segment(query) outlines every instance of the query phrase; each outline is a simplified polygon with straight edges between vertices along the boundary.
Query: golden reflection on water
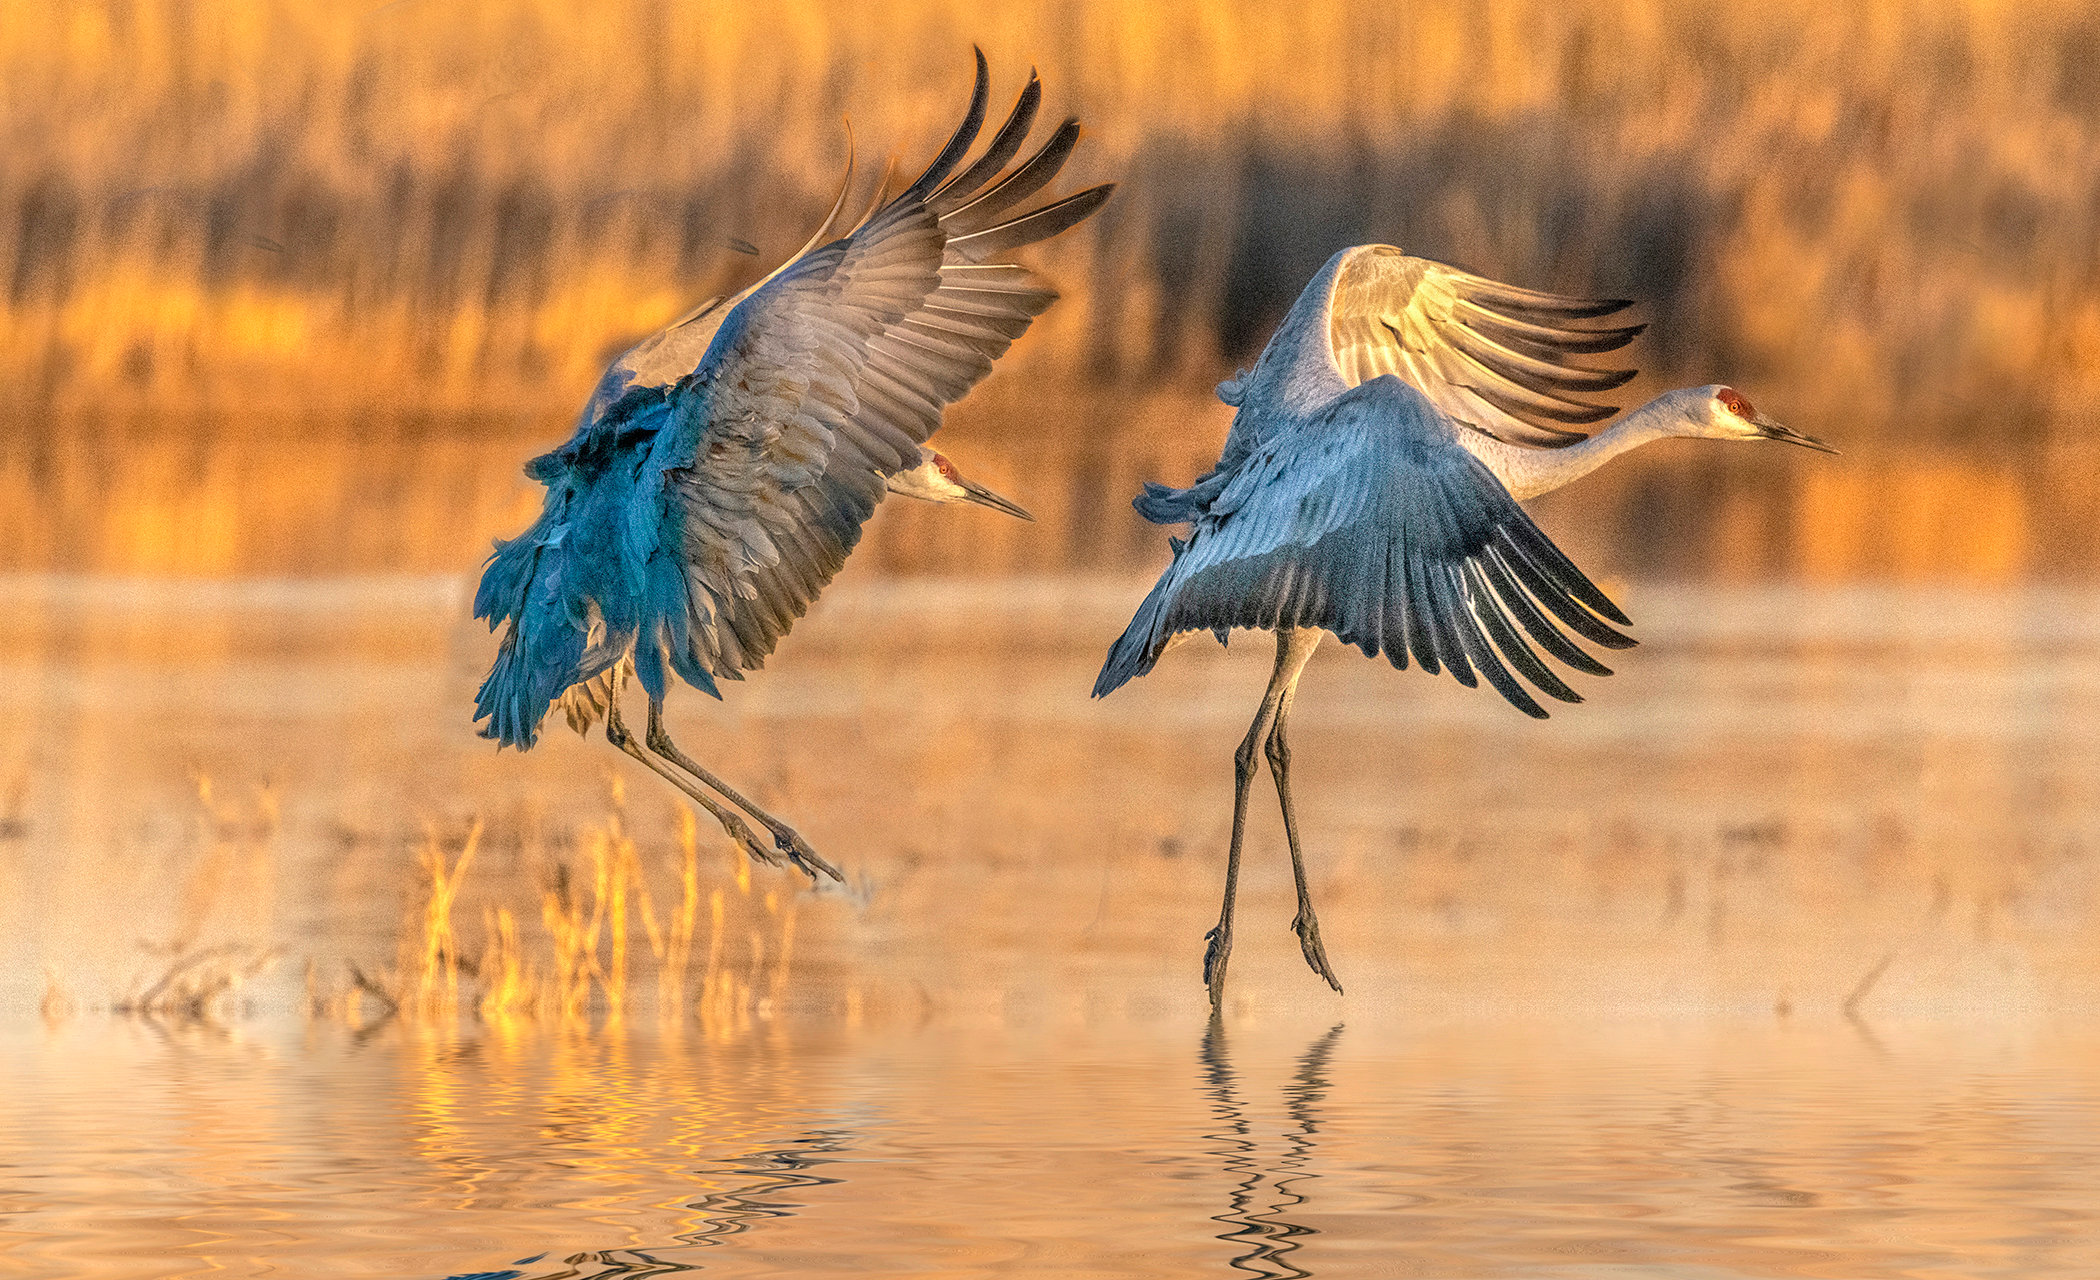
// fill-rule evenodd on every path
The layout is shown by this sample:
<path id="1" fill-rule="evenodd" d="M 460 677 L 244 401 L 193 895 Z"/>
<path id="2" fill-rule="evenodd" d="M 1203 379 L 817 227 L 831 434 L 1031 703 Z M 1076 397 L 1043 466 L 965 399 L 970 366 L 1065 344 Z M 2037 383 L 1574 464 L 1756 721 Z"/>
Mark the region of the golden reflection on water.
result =
<path id="1" fill-rule="evenodd" d="M 680 735 L 849 868 L 843 890 L 744 865 L 658 791 L 619 777 L 607 748 L 557 733 L 528 755 L 490 752 L 464 720 L 488 641 L 461 624 L 457 579 L 198 584 L 16 579 L 0 618 L 0 764 L 24 779 L 0 864 L 0 1236 L 26 1274 L 244 1273 L 604 1275 L 705 1264 L 730 1274 L 887 1268 L 896 1273 L 1712 1276 L 2087 1275 L 2095 1268 L 2094 906 L 2100 895 L 2100 597 L 2066 590 L 1618 586 L 1644 642 L 1578 706 L 1537 725 L 1478 695 L 1329 650 L 1315 658 L 1294 716 L 1301 819 L 1330 952 L 1351 995 L 1329 997 L 1296 957 L 1279 823 L 1257 807 L 1226 1017 L 1207 1027 L 1197 969 L 1229 814 L 1230 757 L 1268 668 L 1260 644 L 1186 645 L 1125 695 L 1089 703 L 1086 678 L 1144 583 L 1124 577 L 840 582 L 765 671 L 718 704 L 674 703 Z M 177 953 L 258 963 L 199 1007 L 133 999 Z M 399 1004 L 348 1003 L 351 965 Z"/>
<path id="2" fill-rule="evenodd" d="M 596 1276 L 703 1268 L 725 1274 L 1517 1276 L 2078 1276 L 2098 1264 L 2100 1094 L 2088 1069 L 2100 1042 L 2091 1021 L 2061 1025 L 1709 1018 L 1414 1020 L 1309 1017 L 1310 1010 L 1205 1023 L 1198 1012 L 1052 1029 L 961 1027 L 942 1019 L 858 1029 L 797 1017 L 727 1041 L 630 1029 L 561 1033 L 500 1027 L 455 1037 L 398 1026 L 363 1042 L 335 1028 L 141 1029 L 99 1021 L 0 1042 L 9 1074 L 0 1215 L 23 1274 L 170 1275 L 277 1268 L 340 1275 Z"/>

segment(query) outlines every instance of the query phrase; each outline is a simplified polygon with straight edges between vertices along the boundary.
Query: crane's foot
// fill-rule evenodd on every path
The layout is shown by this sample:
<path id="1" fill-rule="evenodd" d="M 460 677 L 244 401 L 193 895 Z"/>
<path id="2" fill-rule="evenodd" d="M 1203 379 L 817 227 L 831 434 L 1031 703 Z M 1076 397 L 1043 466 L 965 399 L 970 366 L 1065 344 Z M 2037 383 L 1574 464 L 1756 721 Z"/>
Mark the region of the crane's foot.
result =
<path id="1" fill-rule="evenodd" d="M 1325 954 L 1316 917 L 1302 913 L 1295 917 L 1292 926 L 1300 941 L 1304 957 L 1311 968 L 1328 983 L 1337 994 L 1344 994 L 1342 986 L 1335 975 Z"/>
<path id="2" fill-rule="evenodd" d="M 782 866 L 782 856 L 761 840 L 748 824 L 734 814 L 726 813 L 716 814 L 724 830 L 754 862 L 771 867 Z"/>
<path id="3" fill-rule="evenodd" d="M 1207 932 L 1204 962 L 1204 980 L 1208 988 L 1213 1009 L 1221 1007 L 1225 979 L 1231 944 L 1230 928 L 1222 924 Z"/>
<path id="4" fill-rule="evenodd" d="M 841 883 L 845 880 L 839 869 L 825 859 L 802 837 L 791 828 L 782 825 L 771 828 L 778 852 L 811 878 L 813 884 L 820 883 L 820 874 Z"/>

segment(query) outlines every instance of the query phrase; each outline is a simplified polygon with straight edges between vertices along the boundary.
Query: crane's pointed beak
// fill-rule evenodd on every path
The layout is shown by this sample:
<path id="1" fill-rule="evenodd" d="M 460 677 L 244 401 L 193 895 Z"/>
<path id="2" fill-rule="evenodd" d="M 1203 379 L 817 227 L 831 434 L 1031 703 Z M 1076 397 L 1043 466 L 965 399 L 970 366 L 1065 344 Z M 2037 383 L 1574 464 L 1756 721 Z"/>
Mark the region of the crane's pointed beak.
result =
<path id="1" fill-rule="evenodd" d="M 1793 430 L 1769 418 L 1760 415 L 1752 419 L 1752 424 L 1764 438 L 1790 443 L 1833 455 L 1839 454 L 1839 450 L 1816 438 Z"/>
<path id="2" fill-rule="evenodd" d="M 953 479 L 963 489 L 966 500 L 986 506 L 1029 522 L 1034 522 L 1034 517 L 1018 504 L 974 481 L 958 475 Z"/>

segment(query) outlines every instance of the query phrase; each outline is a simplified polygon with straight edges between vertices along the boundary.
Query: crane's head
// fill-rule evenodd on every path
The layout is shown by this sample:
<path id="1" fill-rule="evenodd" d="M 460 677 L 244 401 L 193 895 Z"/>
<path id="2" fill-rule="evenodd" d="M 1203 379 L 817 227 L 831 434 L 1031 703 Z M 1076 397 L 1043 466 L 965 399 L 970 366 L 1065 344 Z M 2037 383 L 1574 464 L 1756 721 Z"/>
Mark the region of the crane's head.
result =
<path id="1" fill-rule="evenodd" d="M 1684 434 L 1707 438 L 1741 440 L 1778 440 L 1836 455 L 1836 449 L 1813 437 L 1795 431 L 1760 413 L 1740 391 L 1726 385 L 1711 385 L 1679 392 L 1689 428 Z"/>
<path id="2" fill-rule="evenodd" d="M 885 478 L 888 491 L 937 503 L 973 502 L 1030 521 L 1034 519 L 1024 508 L 963 475 L 946 456 L 930 448 L 921 448 L 922 462 L 918 467 L 890 474 Z"/>

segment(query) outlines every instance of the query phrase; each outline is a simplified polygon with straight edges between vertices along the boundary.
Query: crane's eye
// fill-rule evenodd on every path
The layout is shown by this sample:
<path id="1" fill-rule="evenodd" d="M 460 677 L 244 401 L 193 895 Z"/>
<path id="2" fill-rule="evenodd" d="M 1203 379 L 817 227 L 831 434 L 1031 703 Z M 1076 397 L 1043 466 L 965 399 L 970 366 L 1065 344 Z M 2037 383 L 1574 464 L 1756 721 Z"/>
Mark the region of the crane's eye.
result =
<path id="1" fill-rule="evenodd" d="M 953 466 L 943 454 L 936 452 L 930 451 L 936 468 L 943 476 L 951 480 L 955 480 L 955 472 Z"/>
<path id="2" fill-rule="evenodd" d="M 1716 396 L 1731 413 L 1748 420 L 1755 416 L 1755 409 L 1748 400 L 1731 388 L 1723 388 Z"/>

